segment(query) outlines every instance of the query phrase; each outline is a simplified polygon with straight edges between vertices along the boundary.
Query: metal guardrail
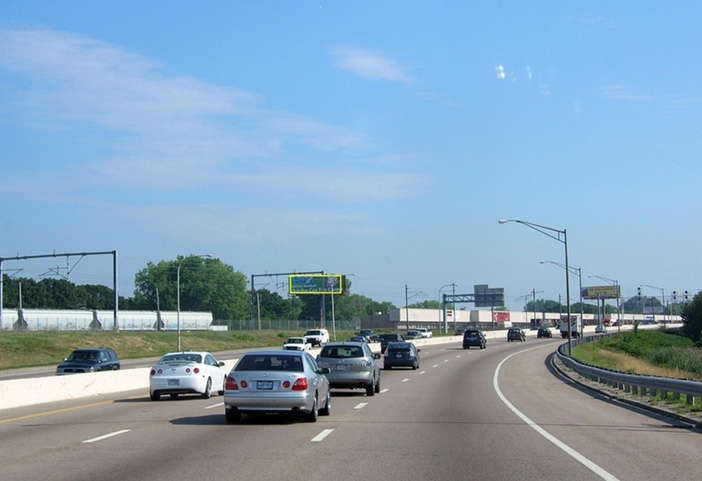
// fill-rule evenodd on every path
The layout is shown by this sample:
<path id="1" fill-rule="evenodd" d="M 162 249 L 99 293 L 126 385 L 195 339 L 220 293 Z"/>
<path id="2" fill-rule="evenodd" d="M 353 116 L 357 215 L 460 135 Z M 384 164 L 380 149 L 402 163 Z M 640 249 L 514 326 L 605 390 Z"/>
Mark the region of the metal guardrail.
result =
<path id="1" fill-rule="evenodd" d="M 556 357 L 564 364 L 582 376 L 592 380 L 634 395 L 653 398 L 659 396 L 663 400 L 668 399 L 670 393 L 673 400 L 680 400 L 690 405 L 694 404 L 696 399 L 702 398 L 702 382 L 690 380 L 686 380 L 653 376 L 632 374 L 600 368 L 582 363 L 567 355 L 568 348 L 566 344 L 559 346 Z M 596 336 L 589 336 L 576 340 L 572 340 L 573 346 L 588 342 L 594 341 L 601 338 Z"/>

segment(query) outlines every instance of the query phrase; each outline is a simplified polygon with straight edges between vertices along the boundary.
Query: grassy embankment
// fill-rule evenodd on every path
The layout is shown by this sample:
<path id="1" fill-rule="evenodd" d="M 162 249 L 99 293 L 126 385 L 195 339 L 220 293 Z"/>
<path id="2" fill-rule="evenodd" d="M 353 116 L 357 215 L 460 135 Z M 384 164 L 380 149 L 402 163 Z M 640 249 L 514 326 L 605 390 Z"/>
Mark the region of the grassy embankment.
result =
<path id="1" fill-rule="evenodd" d="M 674 378 L 691 379 L 702 381 L 702 349 L 696 347 L 693 341 L 674 332 L 662 330 L 636 330 L 577 346 L 573 351 L 573 356 L 580 361 L 605 368 L 624 372 Z"/>
<path id="2" fill-rule="evenodd" d="M 0 332 L 0 370 L 16 368 L 57 365 L 76 348 L 93 347 L 109 347 L 114 348 L 121 360 L 156 357 L 176 350 L 178 335 L 174 332 L 154 332 L 146 333 L 124 332 L 43 332 Z M 211 331 L 181 332 L 181 349 L 186 350 L 200 350 L 215 352 L 264 347 L 281 347 L 288 336 L 301 336 L 305 332 L 287 332 L 262 330 L 260 331 L 238 331 L 216 332 Z M 337 331 L 337 339 L 346 339 L 352 334 L 347 331 Z"/>

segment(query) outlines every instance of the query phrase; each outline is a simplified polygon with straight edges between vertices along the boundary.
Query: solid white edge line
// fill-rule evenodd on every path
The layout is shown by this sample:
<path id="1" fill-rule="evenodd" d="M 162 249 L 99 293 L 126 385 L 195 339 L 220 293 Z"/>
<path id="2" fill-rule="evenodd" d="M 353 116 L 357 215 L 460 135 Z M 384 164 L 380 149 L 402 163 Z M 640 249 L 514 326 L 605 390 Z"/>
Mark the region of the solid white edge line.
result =
<path id="1" fill-rule="evenodd" d="M 104 435 L 83 441 L 83 443 L 91 443 L 109 438 L 115 436 L 126 433 L 132 430 L 128 429 L 124 429 L 126 430 L 115 431 L 115 432 Z"/>
<path id="2" fill-rule="evenodd" d="M 223 406 L 225 404 L 222 402 L 216 404 L 204 407 L 203 409 L 211 409 Z"/>
<path id="3" fill-rule="evenodd" d="M 325 429 L 316 436 L 310 440 L 313 442 L 320 442 L 322 441 L 334 431 L 334 429 Z"/>
<path id="4" fill-rule="evenodd" d="M 592 471 L 603 479 L 609 481 L 620 481 L 616 477 L 572 448 L 567 445 L 541 427 L 520 411 L 504 396 L 499 387 L 498 377 L 501 368 L 504 363 L 513 356 L 533 349 L 537 349 L 543 346 L 527 349 L 511 354 L 503 359 L 498 365 L 493 376 L 493 386 L 498 396 L 507 407 L 511 410 L 527 424 L 553 444 Z"/>

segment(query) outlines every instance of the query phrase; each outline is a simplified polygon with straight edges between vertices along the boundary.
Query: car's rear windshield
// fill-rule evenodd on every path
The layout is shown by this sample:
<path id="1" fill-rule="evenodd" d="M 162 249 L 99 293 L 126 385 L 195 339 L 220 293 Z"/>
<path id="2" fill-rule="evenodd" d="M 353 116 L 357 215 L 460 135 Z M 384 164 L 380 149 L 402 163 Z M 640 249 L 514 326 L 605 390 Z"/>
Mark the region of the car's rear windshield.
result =
<path id="1" fill-rule="evenodd" d="M 234 369 L 234 371 L 282 371 L 303 372 L 303 367 L 302 358 L 298 355 L 292 355 L 276 354 L 272 355 L 262 354 L 248 354 L 241 358 Z"/>
<path id="2" fill-rule="evenodd" d="M 164 356 L 159 362 L 160 364 L 175 363 L 202 363 L 202 356 L 198 354 L 179 353 L 177 354 L 172 354 Z"/>
<path id="3" fill-rule="evenodd" d="M 365 356 L 362 348 L 358 346 L 325 346 L 320 353 L 320 357 L 335 358 L 359 358 Z"/>
<path id="4" fill-rule="evenodd" d="M 408 353 L 410 352 L 410 348 L 408 347 L 403 347 L 400 346 L 396 347 L 390 347 L 388 348 L 388 352 L 401 353 Z"/>

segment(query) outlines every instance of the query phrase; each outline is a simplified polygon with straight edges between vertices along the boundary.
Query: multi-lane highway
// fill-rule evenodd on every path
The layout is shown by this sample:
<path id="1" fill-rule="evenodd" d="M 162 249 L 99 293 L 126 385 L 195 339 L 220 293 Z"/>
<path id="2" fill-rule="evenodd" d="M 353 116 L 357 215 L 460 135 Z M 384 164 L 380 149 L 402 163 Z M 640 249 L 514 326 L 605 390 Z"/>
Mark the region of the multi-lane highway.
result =
<path id="1" fill-rule="evenodd" d="M 698 480 L 702 469 L 702 437 L 697 429 L 607 400 L 560 377 L 550 366 L 549 357 L 562 340 L 530 340 L 522 344 L 490 339 L 486 350 L 462 350 L 458 342 L 423 346 L 420 370 L 382 371 L 382 393 L 367 398 L 362 391 L 334 391 L 332 413 L 311 424 L 272 416 L 231 425 L 225 424 L 221 397 L 150 401 L 145 390 L 0 411 L 0 480 L 5 481 L 85 481 L 202 479 L 307 480 L 391 479 L 406 480 L 618 480 Z"/>

